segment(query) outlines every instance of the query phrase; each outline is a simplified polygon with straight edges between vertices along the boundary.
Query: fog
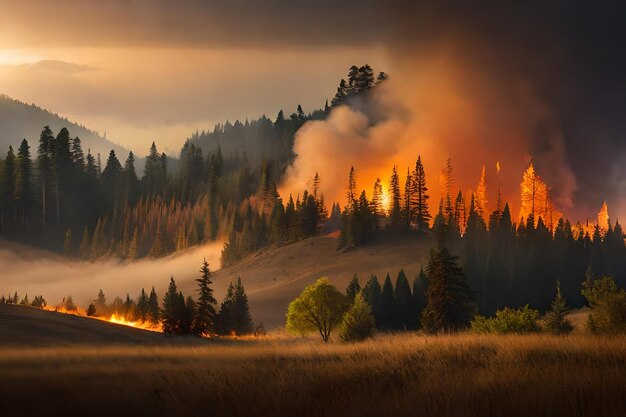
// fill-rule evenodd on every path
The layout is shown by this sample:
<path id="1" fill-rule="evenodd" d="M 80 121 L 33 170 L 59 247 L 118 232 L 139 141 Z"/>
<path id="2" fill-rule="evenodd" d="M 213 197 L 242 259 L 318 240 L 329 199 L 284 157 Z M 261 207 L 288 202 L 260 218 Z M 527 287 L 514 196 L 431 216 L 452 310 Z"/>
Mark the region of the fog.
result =
<path id="1" fill-rule="evenodd" d="M 0 264 L 2 268 L 0 294 L 9 295 L 17 290 L 20 300 L 28 293 L 30 301 L 36 295 L 43 295 L 49 305 L 58 305 L 66 295 L 72 295 L 74 302 L 80 307 L 85 307 L 96 297 L 98 290 L 102 289 L 110 302 L 117 296 L 124 298 L 128 292 L 132 298 L 136 298 L 143 286 L 148 292 L 153 285 L 161 301 L 172 275 L 186 295 L 194 295 L 195 285 L 192 280 L 198 277 L 203 257 L 209 262 L 211 269 L 218 269 L 222 243 L 213 243 L 201 246 L 159 260 L 147 259 L 130 262 L 123 262 L 116 260 L 89 262 L 69 261 L 65 258 L 48 252 L 0 242 Z M 225 285 L 221 282 L 215 284 L 217 299 L 223 296 Z"/>

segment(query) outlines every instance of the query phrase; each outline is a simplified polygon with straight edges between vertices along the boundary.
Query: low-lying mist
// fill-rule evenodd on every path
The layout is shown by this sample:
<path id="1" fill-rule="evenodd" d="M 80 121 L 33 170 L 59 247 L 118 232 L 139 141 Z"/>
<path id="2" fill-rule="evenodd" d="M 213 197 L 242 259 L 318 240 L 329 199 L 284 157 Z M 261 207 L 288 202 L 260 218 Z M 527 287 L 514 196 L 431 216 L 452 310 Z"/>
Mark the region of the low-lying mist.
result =
<path id="1" fill-rule="evenodd" d="M 171 256 L 159 259 L 143 259 L 132 262 L 124 262 L 114 259 L 93 262 L 73 261 L 52 253 L 1 242 L 0 247 L 0 264 L 2 268 L 0 287 L 0 294 L 9 295 L 17 291 L 20 301 L 27 293 L 30 300 L 36 295 L 43 295 L 50 306 L 58 305 L 65 296 L 72 295 L 74 302 L 81 307 L 85 307 L 97 296 L 98 290 L 103 289 L 109 303 L 117 296 L 124 298 L 128 292 L 132 298 L 136 298 L 143 286 L 148 292 L 153 285 L 161 300 L 172 276 L 186 295 L 196 295 L 190 291 L 196 290 L 191 281 L 199 276 L 198 271 L 204 258 L 208 261 L 212 270 L 219 268 L 219 260 L 222 243 L 215 243 L 199 246 Z M 224 290 L 220 284 L 216 284 L 216 295 L 218 299 L 222 297 Z"/>

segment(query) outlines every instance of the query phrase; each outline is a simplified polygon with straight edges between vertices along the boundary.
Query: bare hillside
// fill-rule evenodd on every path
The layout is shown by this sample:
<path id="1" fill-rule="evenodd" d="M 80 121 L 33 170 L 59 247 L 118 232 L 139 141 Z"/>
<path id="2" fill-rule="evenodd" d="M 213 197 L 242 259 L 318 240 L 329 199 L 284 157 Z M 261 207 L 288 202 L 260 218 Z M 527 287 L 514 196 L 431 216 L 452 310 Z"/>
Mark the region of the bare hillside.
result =
<path id="1" fill-rule="evenodd" d="M 426 266 L 426 260 L 431 243 L 429 239 L 412 235 L 394 235 L 382 233 L 376 242 L 344 252 L 337 250 L 337 237 L 330 235 L 312 238 L 289 245 L 262 251 L 243 260 L 232 266 L 216 272 L 214 280 L 217 288 L 222 288 L 230 281 L 240 276 L 246 288 L 250 301 L 251 311 L 256 322 L 262 321 L 267 328 L 276 328 L 284 325 L 288 303 L 301 292 L 303 288 L 323 276 L 327 276 L 341 291 L 345 288 L 354 273 L 358 273 L 362 286 L 372 273 L 376 273 L 381 283 L 388 272 L 394 281 L 400 268 L 404 268 L 410 281 L 418 274 L 421 266 Z M 182 284 L 183 291 L 188 294 L 195 290 L 195 282 L 187 281 Z"/>

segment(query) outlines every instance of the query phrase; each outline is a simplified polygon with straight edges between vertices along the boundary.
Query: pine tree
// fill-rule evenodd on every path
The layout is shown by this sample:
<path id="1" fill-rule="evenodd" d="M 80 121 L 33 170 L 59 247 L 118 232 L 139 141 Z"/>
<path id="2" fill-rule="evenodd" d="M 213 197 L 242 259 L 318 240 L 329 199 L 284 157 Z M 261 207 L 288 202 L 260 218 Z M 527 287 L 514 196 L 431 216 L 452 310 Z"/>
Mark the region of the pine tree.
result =
<path id="1" fill-rule="evenodd" d="M 354 207 L 356 203 L 356 172 L 353 166 L 352 166 L 349 173 L 348 183 L 347 200 L 347 207 L 350 211 L 354 210 Z"/>
<path id="2" fill-rule="evenodd" d="M 396 329 L 398 315 L 396 301 L 395 303 L 393 284 L 388 273 L 383 283 L 380 301 L 381 309 L 381 324 L 376 326 L 381 330 L 387 330 L 387 331 Z"/>
<path id="3" fill-rule="evenodd" d="M 230 335 L 234 330 L 234 321 L 232 312 L 233 308 L 234 298 L 234 285 L 230 282 L 224 299 L 221 303 L 219 312 L 217 316 L 216 327 L 217 333 L 220 335 Z"/>
<path id="4" fill-rule="evenodd" d="M 475 201 L 476 211 L 479 217 L 483 219 L 486 223 L 487 203 L 487 188 L 486 177 L 485 166 L 483 166 L 481 176 L 474 195 Z"/>
<path id="5" fill-rule="evenodd" d="M 565 299 L 561 293 L 560 283 L 557 281 L 557 290 L 555 298 L 552 302 L 550 310 L 545 314 L 544 321 L 545 327 L 550 333 L 557 334 L 568 334 L 573 330 L 573 326 L 571 322 L 567 317 L 567 314 L 569 310 Z"/>
<path id="6" fill-rule="evenodd" d="M 216 313 L 215 308 L 217 302 L 213 295 L 212 283 L 211 279 L 212 275 L 208 262 L 204 259 L 201 269 L 200 268 L 201 277 L 197 279 L 199 295 L 198 300 L 196 331 L 199 334 L 209 334 L 215 330 L 215 325 Z"/>
<path id="7" fill-rule="evenodd" d="M 150 312 L 149 298 L 143 287 L 140 294 L 137 299 L 136 319 L 140 320 L 144 322 L 148 320 L 149 310 Z"/>
<path id="8" fill-rule="evenodd" d="M 234 324 L 234 329 L 237 335 L 243 335 L 252 333 L 253 329 L 251 316 L 249 310 L 248 298 L 239 276 L 234 289 L 233 313 L 232 313 Z"/>
<path id="9" fill-rule="evenodd" d="M 159 308 L 157 295 L 154 287 L 152 287 L 149 297 L 149 302 L 148 300 L 149 307 L 149 311 L 148 316 L 150 321 L 155 324 L 159 322 L 161 317 Z"/>
<path id="10" fill-rule="evenodd" d="M 446 223 L 450 223 L 454 215 L 454 212 L 452 204 L 452 188 L 454 184 L 453 171 L 453 167 L 451 162 L 451 158 L 447 158 L 446 165 L 444 171 L 445 202 L 444 209 L 444 214 Z"/>
<path id="11" fill-rule="evenodd" d="M 396 165 L 394 165 L 391 176 L 389 186 L 390 205 L 389 220 L 389 227 L 395 229 L 399 228 L 401 225 L 401 199 L 399 178 Z"/>
<path id="12" fill-rule="evenodd" d="M 4 174 L 3 183 L 0 188 L 4 194 L 1 202 L 3 211 L 10 215 L 13 219 L 17 219 L 17 214 L 15 208 L 16 180 L 16 160 L 13 148 L 10 145 L 4 163 Z"/>
<path id="13" fill-rule="evenodd" d="M 153 258 L 159 258 L 167 255 L 169 251 L 167 247 L 165 236 L 163 234 L 161 226 L 158 226 L 154 240 L 150 251 L 149 256 Z"/>
<path id="14" fill-rule="evenodd" d="M 357 274 L 355 273 L 352 278 L 346 289 L 346 294 L 349 302 L 353 302 L 356 296 L 361 290 Z"/>
<path id="15" fill-rule="evenodd" d="M 372 203 L 373 209 L 377 217 L 384 218 L 386 211 L 386 207 L 384 207 L 383 194 L 383 189 L 380 178 L 377 178 L 374 184 L 373 188 L 373 192 Z"/>
<path id="16" fill-rule="evenodd" d="M 161 311 L 163 330 L 164 333 L 171 333 L 175 334 L 181 332 L 181 321 L 183 320 L 180 301 L 181 294 L 179 294 L 174 278 L 171 277 L 168 289 L 163 300 L 163 307 Z M 182 300 L 184 310 L 184 297 Z"/>
<path id="17" fill-rule="evenodd" d="M 373 335 L 375 328 L 375 322 L 370 305 L 364 300 L 363 293 L 359 292 L 355 297 L 351 305 L 350 309 L 346 312 L 340 325 L 340 338 L 345 342 L 355 342 L 365 340 Z"/>
<path id="18" fill-rule="evenodd" d="M 417 327 L 417 322 L 414 310 L 413 301 L 409 282 L 403 269 L 401 269 L 398 274 L 396 281 L 394 292 L 394 296 L 398 319 L 396 325 L 396 329 L 403 330 L 409 330 Z"/>
<path id="19" fill-rule="evenodd" d="M 428 287 L 426 295 L 427 305 L 422 314 L 422 325 L 425 330 L 432 333 L 442 331 L 448 332 L 462 329 L 468 325 L 475 311 L 473 295 L 467 283 L 462 269 L 456 265 L 457 258 L 451 255 L 445 247 L 438 251 L 431 250 L 430 258 L 427 270 L 428 274 Z"/>
<path id="20" fill-rule="evenodd" d="M 431 217 L 429 212 L 428 203 L 429 196 L 427 194 L 428 189 L 426 185 L 425 171 L 421 161 L 421 156 L 418 156 L 414 173 L 413 172 L 414 180 L 413 185 L 414 189 L 412 195 L 413 199 L 412 208 L 412 217 L 415 219 L 417 230 L 422 231 L 428 231 Z"/>
<path id="21" fill-rule="evenodd" d="M 85 225 L 82 236 L 79 248 L 79 254 L 81 259 L 89 259 L 90 254 L 91 250 L 91 245 L 88 226 L 86 225 Z"/>
<path id="22" fill-rule="evenodd" d="M 18 208 L 20 212 L 21 222 L 24 227 L 26 227 L 28 217 L 32 209 L 33 196 L 32 183 L 32 162 L 30 158 L 30 147 L 26 139 L 23 139 L 18 150 L 15 183 L 15 198 L 18 204 Z"/>
<path id="23" fill-rule="evenodd" d="M 372 274 L 370 278 L 363 289 L 363 295 L 366 302 L 371 306 L 373 315 L 374 315 L 376 326 L 378 328 L 383 325 L 383 320 L 381 297 L 381 287 L 376 275 Z"/>

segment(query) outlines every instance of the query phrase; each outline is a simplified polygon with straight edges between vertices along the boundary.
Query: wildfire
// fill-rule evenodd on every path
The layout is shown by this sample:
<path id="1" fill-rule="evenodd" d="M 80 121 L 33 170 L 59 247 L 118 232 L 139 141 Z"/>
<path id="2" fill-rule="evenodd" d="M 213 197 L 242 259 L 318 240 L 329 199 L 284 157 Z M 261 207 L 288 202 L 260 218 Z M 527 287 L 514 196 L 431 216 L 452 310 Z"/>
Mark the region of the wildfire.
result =
<path id="1" fill-rule="evenodd" d="M 46 310 L 66 314 L 79 316 L 108 322 L 140 329 L 156 332 L 162 332 L 162 326 L 160 323 L 156 324 L 148 321 L 134 320 L 128 320 L 127 318 L 113 314 L 109 316 L 87 316 L 85 310 L 80 308 L 72 309 L 68 309 L 64 306 L 43 306 L 42 309 Z"/>

